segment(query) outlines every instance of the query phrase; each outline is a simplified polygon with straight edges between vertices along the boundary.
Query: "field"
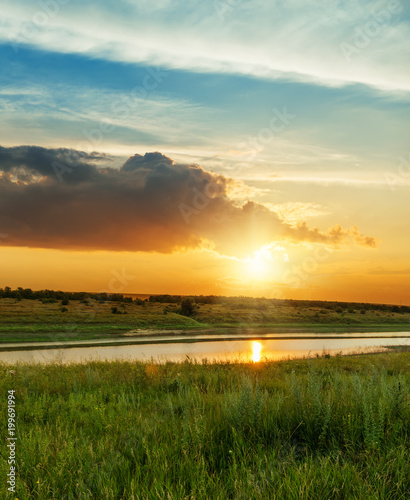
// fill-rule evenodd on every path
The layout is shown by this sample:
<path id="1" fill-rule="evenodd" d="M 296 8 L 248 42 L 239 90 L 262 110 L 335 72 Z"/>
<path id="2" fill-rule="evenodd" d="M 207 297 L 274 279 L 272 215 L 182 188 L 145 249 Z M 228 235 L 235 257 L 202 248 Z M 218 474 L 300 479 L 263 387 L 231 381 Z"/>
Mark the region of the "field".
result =
<path id="1" fill-rule="evenodd" d="M 410 352 L 395 353 L 249 364 L 198 364 L 91 363 L 83 365 L 34 365 L 0 366 L 1 393 L 5 396 L 10 389 L 15 389 L 18 438 L 16 451 L 17 461 L 17 494 L 8 496 L 2 479 L 0 497 L 16 499 L 193 499 L 364 499 L 404 499 L 410 496 L 409 427 L 409 410 Z M 5 478 L 8 471 L 6 446 L 1 446 L 0 477 Z M 1 405 L 0 424 L 2 435 L 6 435 L 6 405 Z"/>
<path id="2" fill-rule="evenodd" d="M 171 331 L 182 330 L 190 332 L 198 332 L 210 329 L 225 329 L 224 332 L 249 328 L 269 328 L 269 332 L 304 332 L 399 331 L 408 329 L 410 322 L 410 312 L 392 308 L 382 309 L 375 309 L 367 305 L 353 304 L 343 307 L 329 307 L 327 303 L 317 303 L 310 305 L 263 299 L 232 299 L 211 304 L 200 304 L 191 317 L 178 313 L 178 304 L 171 304 L 147 301 L 135 302 L 121 302 L 99 301 L 91 298 L 84 300 L 70 300 L 64 307 L 61 301 L 51 302 L 36 300 L 0 298 L 0 342 L 74 340 L 82 340 L 120 336 L 127 332 L 138 330 L 145 330 L 147 334 L 156 329 Z M 112 314 L 115 306 L 116 313 Z"/>

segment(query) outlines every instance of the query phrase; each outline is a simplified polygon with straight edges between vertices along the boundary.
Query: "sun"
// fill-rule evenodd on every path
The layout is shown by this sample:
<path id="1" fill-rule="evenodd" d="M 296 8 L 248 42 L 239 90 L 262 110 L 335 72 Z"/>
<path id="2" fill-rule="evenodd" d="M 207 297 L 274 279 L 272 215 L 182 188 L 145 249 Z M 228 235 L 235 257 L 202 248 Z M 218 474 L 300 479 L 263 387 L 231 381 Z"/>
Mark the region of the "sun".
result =
<path id="1" fill-rule="evenodd" d="M 281 246 L 275 243 L 270 243 L 258 249 L 246 258 L 242 260 L 243 266 L 243 271 L 249 280 L 254 281 L 262 281 L 272 279 L 272 277 L 280 271 L 281 263 L 289 262 L 289 259 L 285 249 Z"/>
<path id="2" fill-rule="evenodd" d="M 272 255 L 272 249 L 271 245 L 267 245 L 262 247 L 255 251 L 244 260 L 245 269 L 247 274 L 249 278 L 254 279 L 260 280 L 268 277 L 272 272 L 274 267 L 275 261 Z"/>
<path id="3" fill-rule="evenodd" d="M 268 268 L 268 264 L 266 260 L 262 255 L 258 254 L 250 258 L 248 262 L 249 270 L 252 275 L 257 277 L 262 276 L 267 272 Z"/>

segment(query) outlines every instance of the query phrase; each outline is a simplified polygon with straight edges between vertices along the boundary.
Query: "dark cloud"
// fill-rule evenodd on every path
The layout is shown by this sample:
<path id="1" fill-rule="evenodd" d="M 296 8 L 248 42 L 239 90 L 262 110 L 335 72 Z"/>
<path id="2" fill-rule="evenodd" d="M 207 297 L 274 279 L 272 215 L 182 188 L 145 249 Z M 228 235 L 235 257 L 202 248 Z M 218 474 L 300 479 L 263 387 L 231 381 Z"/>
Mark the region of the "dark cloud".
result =
<path id="1" fill-rule="evenodd" d="M 98 153 L 89 153 L 65 148 L 51 149 L 35 146 L 21 146 L 6 148 L 0 146 L 0 171 L 11 174 L 16 178 L 25 182 L 30 182 L 38 176 L 53 177 L 60 181 L 64 178 L 65 182 L 75 182 L 87 179 L 98 173 L 96 167 L 92 162 L 106 159 L 105 155 Z"/>
<path id="2" fill-rule="evenodd" d="M 6 245 L 65 249 L 147 251 L 170 252 L 178 249 L 200 247 L 205 240 L 212 241 L 218 251 L 232 255 L 242 255 L 274 240 L 285 239 L 316 242 L 337 246 L 348 241 L 367 246 L 375 246 L 374 238 L 363 236 L 356 227 L 345 231 L 338 225 L 325 234 L 304 224 L 293 229 L 265 206 L 249 201 L 239 208 L 228 195 L 235 181 L 205 170 L 197 165 L 179 164 L 158 152 L 131 156 L 120 169 L 96 167 L 96 162 L 105 159 L 104 155 L 92 154 L 65 149 L 46 149 L 33 146 L 23 146 L 14 148 L 0 148 L 0 229 L 9 234 Z"/>
<path id="3" fill-rule="evenodd" d="M 162 154 L 158 152 L 151 152 L 144 155 L 135 154 L 135 155 L 130 157 L 124 164 L 122 168 L 123 171 L 134 171 L 140 169 L 153 168 L 157 167 L 161 165 L 166 166 L 170 166 L 174 163 L 172 159 L 167 157 Z"/>

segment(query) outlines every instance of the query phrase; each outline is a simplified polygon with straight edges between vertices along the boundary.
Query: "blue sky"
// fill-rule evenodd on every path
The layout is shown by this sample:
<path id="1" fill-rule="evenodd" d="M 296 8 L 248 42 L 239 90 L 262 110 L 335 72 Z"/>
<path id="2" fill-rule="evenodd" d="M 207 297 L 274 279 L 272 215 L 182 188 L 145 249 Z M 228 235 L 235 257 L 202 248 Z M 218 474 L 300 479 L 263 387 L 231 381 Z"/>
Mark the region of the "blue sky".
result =
<path id="1" fill-rule="evenodd" d="M 224 2 L 166 1 L 150 3 L 145 1 L 87 2 L 52 0 L 48 2 L 4 2 L 0 33 L 1 91 L 0 100 L 7 144 L 26 143 L 31 140 L 46 146 L 64 143 L 74 147 L 103 120 L 115 123 L 116 127 L 99 145 L 108 152 L 127 155 L 140 148 L 158 149 L 167 153 L 188 155 L 217 166 L 216 157 L 231 167 L 239 162 L 232 154 L 270 122 L 273 108 L 286 109 L 296 117 L 289 126 L 261 151 L 252 166 L 257 168 L 277 151 L 296 169 L 310 164 L 313 155 L 320 171 L 332 162 L 332 169 L 361 163 L 363 170 L 381 159 L 406 150 L 408 139 L 406 127 L 410 91 L 408 6 L 400 2 L 335 1 L 331 2 L 297 1 L 267 3 L 228 0 Z M 144 99 L 129 99 L 133 89 L 142 84 L 148 69 L 158 67 L 167 73 L 153 90 L 149 90 Z M 365 30 L 368 23 L 372 23 L 367 42 L 362 49 L 355 46 L 355 30 Z M 129 102 L 129 116 L 112 110 L 118 99 Z M 340 47 L 344 43 L 356 48 L 351 61 L 347 61 Z"/>

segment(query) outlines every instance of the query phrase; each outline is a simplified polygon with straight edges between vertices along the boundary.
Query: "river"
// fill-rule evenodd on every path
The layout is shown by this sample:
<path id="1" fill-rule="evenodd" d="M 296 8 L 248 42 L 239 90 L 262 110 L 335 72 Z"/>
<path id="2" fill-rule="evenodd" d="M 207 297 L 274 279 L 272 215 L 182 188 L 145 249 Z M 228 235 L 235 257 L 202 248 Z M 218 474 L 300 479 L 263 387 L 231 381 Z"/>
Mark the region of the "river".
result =
<path id="1" fill-rule="evenodd" d="M 216 340 L 214 335 L 197 336 L 193 337 L 175 336 L 97 341 L 77 341 L 74 348 L 67 343 L 58 345 L 50 343 L 1 344 L 1 349 L 13 349 L 0 352 L 0 362 L 14 364 L 19 362 L 40 363 L 46 364 L 56 362 L 66 363 L 85 362 L 92 360 L 139 360 L 143 361 L 152 360 L 157 362 L 195 360 L 199 362 L 231 361 L 254 362 L 292 358 L 297 358 L 327 354 L 333 355 L 369 352 L 389 347 L 410 345 L 410 332 L 381 332 L 383 333 L 311 334 L 267 334 L 260 336 L 241 335 L 240 338 L 233 336 L 229 341 L 225 335 L 222 340 Z"/>

